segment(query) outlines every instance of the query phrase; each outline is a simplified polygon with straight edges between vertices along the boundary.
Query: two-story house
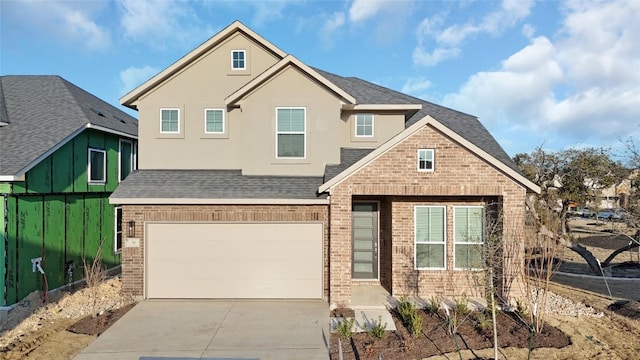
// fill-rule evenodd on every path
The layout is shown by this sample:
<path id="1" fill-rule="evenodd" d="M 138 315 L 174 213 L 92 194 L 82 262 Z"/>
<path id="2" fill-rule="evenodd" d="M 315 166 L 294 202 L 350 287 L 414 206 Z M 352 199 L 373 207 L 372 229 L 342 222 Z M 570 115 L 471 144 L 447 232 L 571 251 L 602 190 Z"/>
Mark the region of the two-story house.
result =
<path id="1" fill-rule="evenodd" d="M 334 304 L 351 301 L 352 286 L 380 285 L 392 294 L 449 295 L 470 294 L 475 287 L 468 274 L 482 267 L 484 209 L 487 204 L 498 204 L 504 214 L 505 239 L 520 242 L 514 229 L 522 225 L 526 192 L 540 192 L 538 187 L 526 179 L 477 118 L 352 77 L 343 77 L 310 67 L 237 21 L 120 99 L 122 104 L 139 111 L 140 167 L 111 195 L 111 202 L 123 205 L 123 221 L 132 223 L 134 231 L 125 241 L 122 255 L 123 289 L 146 298 L 301 298 L 324 299 Z M 508 266 L 522 267 L 518 258 Z"/>
<path id="2" fill-rule="evenodd" d="M 119 265 L 122 239 L 121 208 L 109 202 L 108 195 L 136 168 L 137 120 L 131 116 L 58 76 L 9 75 L 0 77 L 0 305 L 13 305 L 34 291 L 52 289 L 83 278 L 82 259 L 92 260 L 101 246 L 104 266 L 111 268 Z M 44 274 L 34 265 L 37 260 Z"/>

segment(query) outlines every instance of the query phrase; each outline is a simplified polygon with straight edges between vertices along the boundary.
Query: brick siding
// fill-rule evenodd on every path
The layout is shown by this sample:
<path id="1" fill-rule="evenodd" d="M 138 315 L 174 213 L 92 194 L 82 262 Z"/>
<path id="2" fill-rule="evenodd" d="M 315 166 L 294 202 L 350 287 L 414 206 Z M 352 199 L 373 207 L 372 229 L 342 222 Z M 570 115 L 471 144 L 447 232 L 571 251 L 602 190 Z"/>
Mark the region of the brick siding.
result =
<path id="1" fill-rule="evenodd" d="M 482 281 L 485 275 L 481 272 L 453 270 L 453 250 L 452 207 L 456 205 L 479 205 L 499 202 L 502 209 L 504 237 L 516 245 L 517 251 L 510 261 L 505 262 L 504 271 L 511 274 L 520 270 L 523 263 L 522 234 L 526 189 L 490 164 L 464 148 L 442 133 L 430 126 L 425 126 L 335 186 L 331 189 L 330 234 L 330 300 L 332 304 L 349 303 L 351 299 L 351 204 L 354 198 L 377 196 L 381 201 L 381 284 L 395 295 L 406 294 L 454 296 L 462 295 L 479 296 L 483 292 Z M 434 271 L 413 269 L 414 245 L 414 206 L 420 204 L 447 205 L 447 269 Z M 435 172 L 417 172 L 417 149 L 435 149 Z"/>
<path id="2" fill-rule="evenodd" d="M 144 296 L 144 253 L 145 243 L 144 224 L 149 221 L 176 222 L 304 222 L 322 222 L 324 226 L 324 254 L 328 252 L 328 239 L 329 235 L 328 220 L 328 205 L 323 205 L 123 205 L 123 224 L 127 224 L 131 220 L 135 221 L 135 237 L 140 239 L 140 247 L 122 247 L 122 284 L 123 292 L 137 296 Z M 328 284 L 329 278 L 328 257 L 324 256 L 324 296 L 328 299 Z"/>

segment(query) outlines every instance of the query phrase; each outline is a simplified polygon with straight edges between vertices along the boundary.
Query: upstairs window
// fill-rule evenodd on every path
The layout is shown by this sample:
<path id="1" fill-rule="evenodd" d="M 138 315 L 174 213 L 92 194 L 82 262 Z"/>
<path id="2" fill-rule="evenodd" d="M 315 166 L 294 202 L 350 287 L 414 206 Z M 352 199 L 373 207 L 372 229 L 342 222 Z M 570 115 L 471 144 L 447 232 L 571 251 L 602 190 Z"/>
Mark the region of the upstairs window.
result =
<path id="1" fill-rule="evenodd" d="M 161 110 L 161 120 L 160 118 L 161 123 L 160 132 L 163 133 L 180 133 L 179 114 L 179 109 L 173 108 L 166 108 Z"/>
<path id="2" fill-rule="evenodd" d="M 232 66 L 232 70 L 245 70 L 246 68 L 246 63 L 245 65 L 246 57 L 246 51 L 244 50 L 232 50 L 231 54 Z"/>
<path id="3" fill-rule="evenodd" d="M 205 133 L 221 134 L 224 133 L 224 111 L 221 109 L 205 109 Z"/>
<path id="4" fill-rule="evenodd" d="M 445 208 L 442 206 L 415 206 L 414 212 L 415 218 L 414 222 L 415 228 L 415 269 L 445 269 Z"/>
<path id="5" fill-rule="evenodd" d="M 277 158 L 305 158 L 305 126 L 306 108 L 276 108 L 276 136 Z"/>
<path id="6" fill-rule="evenodd" d="M 418 171 L 434 171 L 434 149 L 418 149 Z"/>
<path id="7" fill-rule="evenodd" d="M 454 207 L 454 245 L 455 269 L 481 269 L 483 266 L 483 259 L 482 255 L 484 242 L 483 219 L 483 208 L 479 206 L 474 206 L 470 207 Z"/>
<path id="8" fill-rule="evenodd" d="M 90 148 L 88 151 L 88 183 L 101 185 L 105 184 L 106 180 L 106 151 L 100 149 L 96 149 Z"/>
<path id="9" fill-rule="evenodd" d="M 372 137 L 374 133 L 374 118 L 373 114 L 356 114 L 355 133 L 357 137 Z"/>
<path id="10" fill-rule="evenodd" d="M 135 166 L 134 155 L 133 143 L 128 140 L 120 139 L 119 144 L 119 180 L 121 181 L 125 179 L 129 175 L 131 171 L 133 171 Z"/>

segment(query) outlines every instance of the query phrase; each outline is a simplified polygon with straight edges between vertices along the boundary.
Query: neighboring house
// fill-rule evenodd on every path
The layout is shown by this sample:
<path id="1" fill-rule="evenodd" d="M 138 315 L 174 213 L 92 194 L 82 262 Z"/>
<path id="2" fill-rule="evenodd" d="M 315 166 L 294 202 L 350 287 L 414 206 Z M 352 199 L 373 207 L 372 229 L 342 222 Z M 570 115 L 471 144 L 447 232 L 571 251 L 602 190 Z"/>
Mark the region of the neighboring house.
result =
<path id="1" fill-rule="evenodd" d="M 629 199 L 634 190 L 635 181 L 637 181 L 638 175 L 638 171 L 632 171 L 628 177 L 619 182 L 601 190 L 598 197 L 600 201 L 599 200 L 598 209 L 613 208 L 617 208 L 619 207 L 626 208 L 630 206 Z M 593 206 L 596 204 L 589 204 Z"/>
<path id="2" fill-rule="evenodd" d="M 108 196 L 136 166 L 137 120 L 58 76 L 1 76 L 0 81 L 0 302 L 4 306 L 14 304 L 33 291 L 45 289 L 46 283 L 41 274 L 33 271 L 31 259 L 41 258 L 49 290 L 58 287 L 71 280 L 66 271 L 71 262 L 75 265 L 73 280 L 83 277 L 82 260 L 83 254 L 90 260 L 94 257 L 99 245 L 103 242 L 103 261 L 109 268 L 120 264 L 120 241 L 116 228 L 117 209 L 108 201 Z"/>
<path id="3" fill-rule="evenodd" d="M 120 99 L 122 104 L 139 111 L 140 167 L 110 197 L 112 203 L 122 204 L 124 221 L 134 225 L 134 235 L 125 239 L 122 255 L 123 290 L 147 298 L 322 298 L 333 304 L 349 303 L 353 286 L 381 285 L 392 294 L 449 295 L 470 294 L 479 287 L 472 283 L 473 268 L 481 267 L 484 206 L 495 203 L 503 210 L 505 235 L 512 241 L 521 242 L 526 193 L 541 190 L 526 179 L 477 118 L 352 77 L 343 77 L 316 69 L 287 54 L 237 21 Z M 522 257 L 506 263 L 521 268 Z"/>

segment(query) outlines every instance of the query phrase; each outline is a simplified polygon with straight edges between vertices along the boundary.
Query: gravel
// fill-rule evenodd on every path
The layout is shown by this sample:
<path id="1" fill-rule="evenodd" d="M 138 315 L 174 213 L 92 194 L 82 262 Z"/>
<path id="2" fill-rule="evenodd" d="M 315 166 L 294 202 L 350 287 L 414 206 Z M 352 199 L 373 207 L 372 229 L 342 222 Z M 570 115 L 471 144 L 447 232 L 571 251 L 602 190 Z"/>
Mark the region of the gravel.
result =
<path id="1" fill-rule="evenodd" d="M 545 311 L 546 315 L 555 316 L 590 317 L 603 317 L 604 313 L 599 311 L 580 302 L 573 302 L 573 301 L 556 294 L 552 292 L 548 292 L 548 296 L 546 302 Z M 531 290 L 531 303 L 533 303 L 536 296 L 536 290 Z M 545 290 L 539 290 L 540 292 L 538 295 L 541 300 Z"/>
<path id="2" fill-rule="evenodd" d="M 27 334 L 38 330 L 47 324 L 58 319 L 78 319 L 92 314 L 93 299 L 91 289 L 81 288 L 74 292 L 62 291 L 57 291 L 48 295 L 46 304 L 42 303 L 43 294 L 40 290 L 30 294 L 13 308 L 8 314 L 7 318 L 0 325 L 0 349 L 4 348 L 16 339 Z M 96 313 L 119 308 L 134 302 L 134 299 L 121 293 L 121 281 L 119 276 L 108 279 L 98 286 L 98 298 L 95 309 Z"/>

